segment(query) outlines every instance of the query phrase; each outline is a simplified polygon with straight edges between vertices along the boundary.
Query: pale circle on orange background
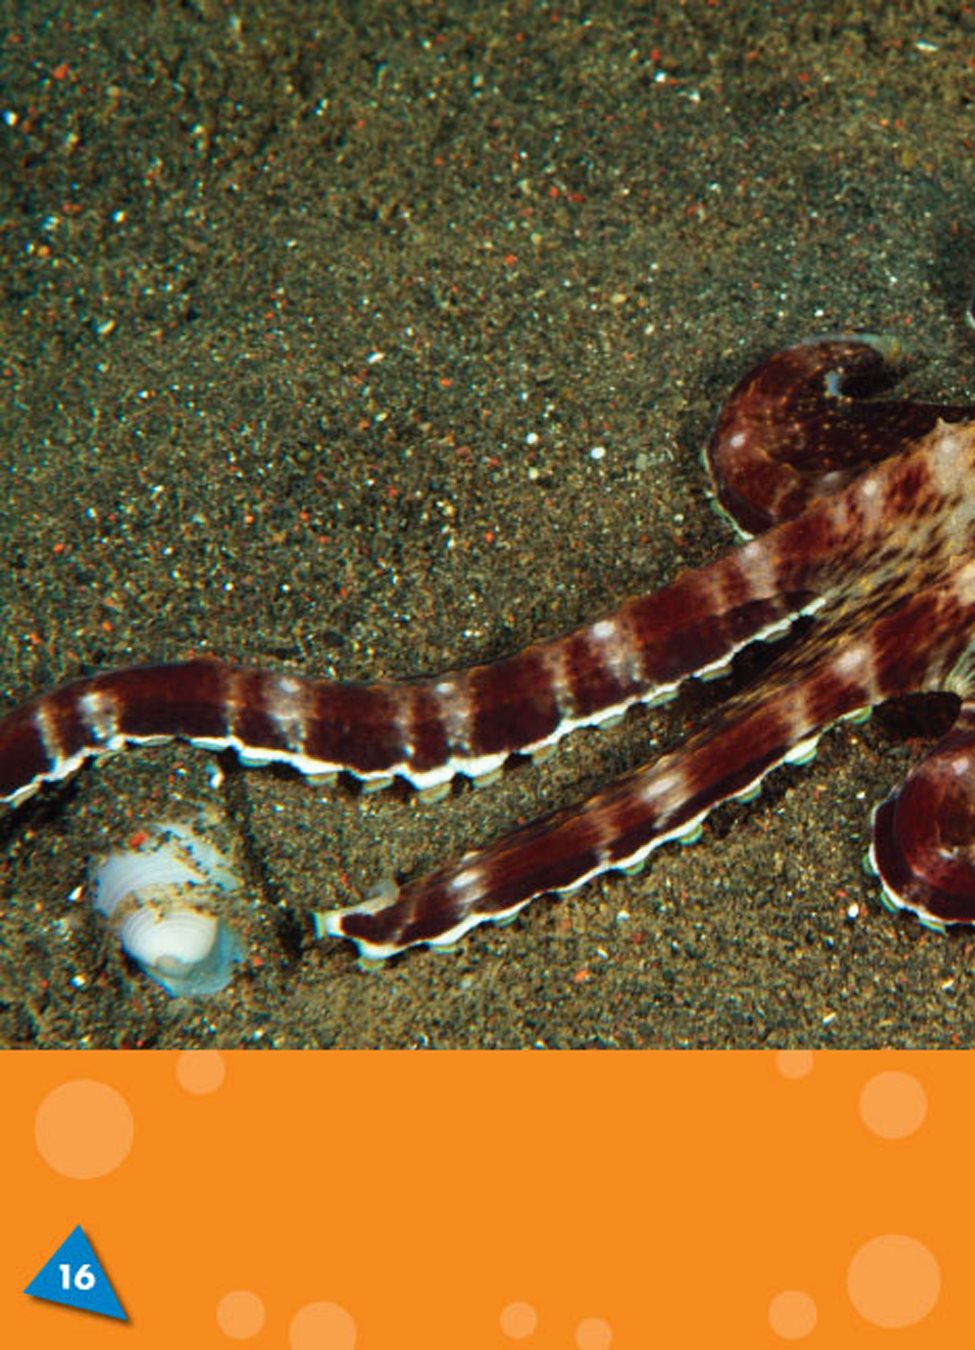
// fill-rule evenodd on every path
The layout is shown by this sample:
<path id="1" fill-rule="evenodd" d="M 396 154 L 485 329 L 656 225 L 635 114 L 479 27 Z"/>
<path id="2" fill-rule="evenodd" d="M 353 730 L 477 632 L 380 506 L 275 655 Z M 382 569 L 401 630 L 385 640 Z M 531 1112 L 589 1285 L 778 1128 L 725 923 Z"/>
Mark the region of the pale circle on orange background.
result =
<path id="1" fill-rule="evenodd" d="M 860 1095 L 860 1114 L 867 1127 L 876 1134 L 887 1139 L 902 1139 L 916 1132 L 923 1124 L 927 1111 L 927 1096 L 921 1083 L 912 1075 L 898 1071 L 886 1071 L 869 1078 Z"/>
<path id="2" fill-rule="evenodd" d="M 847 1285 L 849 1296 L 857 1312 L 867 1321 L 886 1330 L 910 1326 L 924 1319 L 936 1305 L 940 1292 L 940 1269 L 934 1256 L 924 1244 L 910 1236 L 887 1234 L 875 1238 L 861 1246 L 852 1259 L 848 1268 Z"/>
<path id="3" fill-rule="evenodd" d="M 332 1302 L 316 1302 L 305 1305 L 293 1318 L 289 1330 L 289 1350 L 354 1350 L 357 1337 L 355 1322 L 351 1315 L 341 1306 Z"/>
<path id="4" fill-rule="evenodd" d="M 807 1050 L 783 1050 L 776 1052 L 775 1058 L 776 1067 L 783 1076 L 790 1079 L 797 1079 L 805 1077 L 813 1070 L 813 1053 Z"/>
<path id="5" fill-rule="evenodd" d="M 217 1303 L 216 1318 L 220 1330 L 233 1339 L 246 1339 L 255 1336 L 262 1330 L 266 1317 L 264 1304 L 259 1296 L 250 1291 L 238 1290 L 227 1294 Z"/>
<path id="6" fill-rule="evenodd" d="M 532 1335 L 536 1330 L 538 1319 L 536 1310 L 531 1304 L 521 1301 L 516 1301 L 505 1306 L 501 1313 L 500 1320 L 502 1332 L 511 1339 L 522 1339 Z"/>
<path id="7" fill-rule="evenodd" d="M 806 1293 L 796 1290 L 789 1290 L 778 1293 L 770 1302 L 768 1316 L 770 1325 L 774 1333 L 784 1339 L 800 1339 L 809 1335 L 814 1329 L 817 1319 L 817 1309 L 814 1300 Z"/>
<path id="8" fill-rule="evenodd" d="M 181 1052 L 176 1058 L 176 1075 L 180 1086 L 190 1093 L 201 1095 L 216 1091 L 222 1086 L 226 1073 L 225 1062 L 222 1055 L 216 1050 L 197 1050 Z"/>
<path id="9" fill-rule="evenodd" d="M 609 1323 L 602 1318 L 587 1318 L 580 1321 L 576 1329 L 575 1340 L 578 1350 L 610 1350 L 613 1339 L 612 1330 Z"/>
<path id="10" fill-rule="evenodd" d="M 38 1107 L 35 1117 L 35 1141 L 41 1156 L 54 1171 L 73 1179 L 91 1179 L 103 1176 L 115 1170 L 128 1157 L 134 1137 L 134 1119 L 128 1103 L 117 1090 L 98 1080 L 77 1079 L 67 1081 L 47 1094 Z"/>

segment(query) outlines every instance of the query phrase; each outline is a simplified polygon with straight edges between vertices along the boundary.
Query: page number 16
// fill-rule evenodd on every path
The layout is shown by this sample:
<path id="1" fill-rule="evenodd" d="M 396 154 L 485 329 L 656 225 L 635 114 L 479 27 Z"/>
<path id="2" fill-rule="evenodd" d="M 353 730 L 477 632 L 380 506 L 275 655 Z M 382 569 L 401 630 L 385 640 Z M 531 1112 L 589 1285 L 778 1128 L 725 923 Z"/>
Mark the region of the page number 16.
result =
<path id="1" fill-rule="evenodd" d="M 65 1263 L 59 1265 L 61 1280 L 61 1289 L 66 1291 L 72 1289 L 83 1292 L 91 1291 L 96 1282 L 96 1278 L 91 1269 L 90 1265 L 86 1263 L 79 1266 L 72 1271 L 70 1264 Z"/>

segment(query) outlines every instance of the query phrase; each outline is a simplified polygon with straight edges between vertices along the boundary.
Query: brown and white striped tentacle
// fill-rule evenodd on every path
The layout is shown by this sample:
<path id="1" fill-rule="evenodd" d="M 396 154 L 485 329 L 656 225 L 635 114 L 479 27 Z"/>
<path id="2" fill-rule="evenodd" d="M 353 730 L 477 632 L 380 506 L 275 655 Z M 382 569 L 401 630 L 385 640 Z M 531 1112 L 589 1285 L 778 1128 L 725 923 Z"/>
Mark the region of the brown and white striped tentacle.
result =
<path id="1" fill-rule="evenodd" d="M 575 807 L 554 814 L 397 890 L 382 888 L 362 903 L 318 915 L 320 932 L 353 940 L 366 960 L 383 960 L 415 945 L 450 946 L 476 925 L 509 921 L 532 900 L 546 893 L 569 894 L 604 872 L 637 870 L 654 850 L 670 840 L 694 838 L 707 815 L 723 801 L 753 797 L 767 773 L 783 763 L 802 763 L 811 756 L 821 733 L 832 724 L 897 694 L 941 687 L 947 669 L 957 660 L 964 625 L 975 623 L 975 590 L 950 582 L 933 587 L 876 620 L 865 603 L 859 616 L 847 615 L 845 645 L 827 626 L 822 636 L 788 653 L 754 686 L 727 702 L 709 727 L 676 750 Z"/>
<path id="2" fill-rule="evenodd" d="M 17 708 L 0 720 L 0 800 L 17 804 L 44 783 L 64 780 L 89 758 L 130 745 L 148 744 L 175 737 L 212 750 L 233 748 L 245 764 L 284 763 L 311 777 L 347 771 L 368 784 L 399 775 L 421 790 L 435 788 L 459 773 L 475 778 L 496 770 L 513 752 L 531 753 L 556 742 L 576 728 L 608 721 L 635 703 L 667 699 L 685 678 L 719 671 L 744 644 L 781 632 L 812 598 L 806 594 L 782 594 L 768 545 L 751 545 L 748 555 L 733 555 L 681 578 L 657 593 L 626 602 L 616 613 L 561 638 L 532 646 L 506 659 L 433 679 L 357 683 L 310 679 L 204 660 L 102 673 L 66 685 Z"/>

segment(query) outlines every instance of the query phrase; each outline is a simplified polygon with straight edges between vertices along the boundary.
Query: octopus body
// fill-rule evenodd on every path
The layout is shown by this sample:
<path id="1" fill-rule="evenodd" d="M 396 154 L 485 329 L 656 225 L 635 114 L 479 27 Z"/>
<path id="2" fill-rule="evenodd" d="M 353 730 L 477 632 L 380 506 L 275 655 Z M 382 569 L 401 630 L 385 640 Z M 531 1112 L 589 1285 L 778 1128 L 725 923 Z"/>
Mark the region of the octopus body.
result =
<path id="1" fill-rule="evenodd" d="M 0 799 L 15 806 L 102 753 L 176 737 L 211 750 L 232 748 L 247 766 L 281 762 L 315 779 L 345 772 L 374 787 L 399 776 L 429 796 L 445 790 L 454 776 L 490 777 L 513 755 L 548 748 L 577 728 L 611 721 L 633 705 L 666 702 L 686 679 L 718 673 L 750 642 L 780 638 L 800 619 L 808 620 L 760 677 L 721 704 L 709 722 L 679 746 L 579 804 L 557 812 L 426 875 L 317 917 L 320 934 L 350 939 L 365 959 L 382 960 L 416 945 L 447 946 L 479 923 L 508 921 L 537 896 L 572 892 L 603 872 L 636 870 L 667 840 L 692 838 L 719 802 L 751 796 L 776 766 L 806 760 L 824 729 L 895 697 L 935 691 L 954 697 L 958 711 L 951 729 L 875 812 L 870 857 L 889 906 L 912 911 L 933 928 L 975 920 L 975 408 L 876 398 L 888 380 L 892 341 L 868 335 L 838 335 L 798 344 L 770 357 L 740 380 L 722 410 L 705 455 L 717 498 L 746 539 L 727 555 L 567 635 L 536 644 L 496 662 L 431 678 L 360 683 L 316 679 L 204 660 L 103 672 L 47 692 L 0 717 Z"/>

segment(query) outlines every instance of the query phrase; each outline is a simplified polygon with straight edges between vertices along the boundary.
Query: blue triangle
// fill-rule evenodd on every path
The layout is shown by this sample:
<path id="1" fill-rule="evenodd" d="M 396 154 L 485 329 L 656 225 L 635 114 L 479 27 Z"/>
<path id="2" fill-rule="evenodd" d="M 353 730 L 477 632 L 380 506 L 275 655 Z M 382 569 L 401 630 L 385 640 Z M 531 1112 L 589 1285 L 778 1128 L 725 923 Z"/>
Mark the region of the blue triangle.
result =
<path id="1" fill-rule="evenodd" d="M 52 1255 L 25 1289 L 24 1293 L 42 1300 L 117 1319 L 129 1320 L 87 1237 L 79 1224 Z"/>

